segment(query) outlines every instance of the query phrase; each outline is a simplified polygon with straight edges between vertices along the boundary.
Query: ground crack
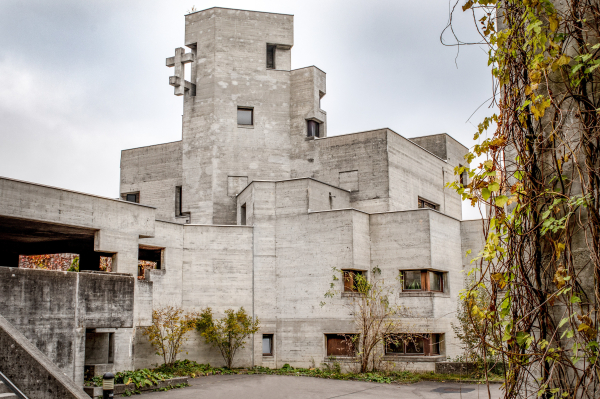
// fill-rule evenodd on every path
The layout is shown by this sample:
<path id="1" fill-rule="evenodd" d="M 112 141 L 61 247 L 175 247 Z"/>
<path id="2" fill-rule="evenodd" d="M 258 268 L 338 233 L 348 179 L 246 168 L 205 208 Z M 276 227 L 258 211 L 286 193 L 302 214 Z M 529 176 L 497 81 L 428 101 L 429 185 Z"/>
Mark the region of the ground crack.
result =
<path id="1" fill-rule="evenodd" d="M 377 388 L 379 387 L 373 387 L 369 388 L 357 391 L 351 392 L 349 393 L 336 396 L 327 398 L 328 399 L 338 398 L 341 397 L 351 395 L 373 389 Z"/>

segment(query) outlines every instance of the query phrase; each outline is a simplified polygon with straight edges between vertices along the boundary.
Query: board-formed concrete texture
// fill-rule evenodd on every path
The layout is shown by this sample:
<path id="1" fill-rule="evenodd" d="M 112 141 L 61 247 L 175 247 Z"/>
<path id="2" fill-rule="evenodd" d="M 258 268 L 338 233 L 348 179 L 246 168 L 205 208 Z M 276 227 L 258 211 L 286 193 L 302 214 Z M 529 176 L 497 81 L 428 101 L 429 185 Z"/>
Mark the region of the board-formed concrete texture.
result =
<path id="1" fill-rule="evenodd" d="M 244 307 L 249 314 L 260 319 L 261 327 L 235 359 L 234 366 L 314 366 L 327 361 L 326 334 L 353 333 L 357 330 L 345 305 L 352 302 L 352 295 L 338 295 L 321 306 L 332 279 L 332 268 L 362 271 L 369 279 L 382 278 L 397 292 L 392 302 L 409 309 L 402 322 L 413 332 L 441 334 L 440 353 L 433 356 L 387 356 L 383 359 L 405 369 L 434 370 L 435 362 L 460 355 L 460 346 L 451 330 L 468 260 L 464 255 L 468 249 L 478 250 L 482 241 L 476 222 L 461 222 L 461 197 L 445 185 L 455 179 L 454 168 L 465 163 L 466 148 L 445 133 L 409 139 L 387 128 L 328 137 L 326 112 L 319 107 L 326 90 L 326 74 L 315 66 L 290 70 L 293 41 L 293 15 L 216 8 L 186 15 L 185 49 L 178 47 L 165 63 L 175 71 L 169 82 L 183 98 L 183 129 L 181 141 L 122 151 L 120 199 L 109 199 L 0 177 L 0 265 L 16 267 L 19 255 L 71 252 L 81 254 L 82 270 L 98 270 L 99 256 L 111 256 L 114 272 L 138 275 L 133 284 L 133 326 L 121 325 L 119 319 L 94 327 L 79 344 L 87 360 L 103 371 L 107 355 L 100 348 L 113 344 L 115 369 L 142 368 L 162 363 L 141 332 L 151 321 L 151 310 L 166 306 L 180 306 L 188 312 L 210 307 L 220 316 L 226 309 Z M 403 269 L 441 272 L 444 288 L 440 292 L 404 290 L 397 278 Z M 224 360 L 194 332 L 190 333 L 181 357 L 222 366 Z M 83 370 L 82 360 L 69 360 L 48 346 L 45 353 L 80 383 Z M 97 305 L 89 313 L 104 318 L 112 305 L 104 298 L 85 302 Z M 273 354 L 262 356 L 262 334 L 273 334 Z M 238 107 L 253 112 L 252 124 L 237 124 Z M 148 255 L 157 262 L 157 269 L 140 271 L 137 263 Z M 319 124 L 319 137 L 308 136 L 308 122 Z M 80 296 L 95 291 L 93 285 L 79 283 Z M 267 65 L 267 47 L 275 46 L 274 65 Z M 183 76 L 183 63 L 191 63 L 191 76 Z M 0 311 L 8 320 L 15 320 L 10 308 Z M 15 322 L 28 336 L 26 323 Z M 339 279 L 335 288 L 343 290 L 343 282 Z M 126 202 L 129 193 L 138 203 Z M 42 288 L 50 285 L 38 279 Z"/>

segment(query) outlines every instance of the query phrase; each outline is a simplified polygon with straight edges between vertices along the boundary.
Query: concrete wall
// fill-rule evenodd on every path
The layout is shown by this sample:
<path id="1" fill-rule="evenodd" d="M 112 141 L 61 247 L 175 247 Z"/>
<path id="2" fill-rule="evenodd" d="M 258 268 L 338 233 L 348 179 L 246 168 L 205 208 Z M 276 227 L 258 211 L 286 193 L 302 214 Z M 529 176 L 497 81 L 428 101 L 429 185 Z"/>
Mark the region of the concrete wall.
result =
<path id="1" fill-rule="evenodd" d="M 445 188 L 446 183 L 453 180 L 453 167 L 443 160 L 432 154 L 405 138 L 389 130 L 388 137 L 390 185 L 390 210 L 400 210 L 417 209 L 419 196 L 420 197 L 438 205 L 441 212 L 458 219 L 462 218 L 462 211 L 460 197 L 454 190 Z"/>
<path id="2" fill-rule="evenodd" d="M 177 218 L 175 212 L 175 186 L 182 186 L 182 141 L 125 150 L 121 154 L 121 165 L 120 192 L 123 200 L 126 193 L 140 192 L 139 202 L 156 208 L 156 218 L 163 220 L 184 222 L 185 218 Z"/>
<path id="3" fill-rule="evenodd" d="M 144 244 L 164 247 L 164 269 L 152 272 L 148 275 L 154 286 L 154 309 L 169 306 L 181 307 L 188 313 L 199 312 L 208 307 L 212 308 L 217 317 L 223 317 L 226 309 L 238 309 L 243 306 L 249 315 L 253 314 L 254 277 L 252 249 L 253 243 L 253 230 L 251 226 L 229 226 L 181 225 L 170 223 L 157 222 L 157 233 L 154 238 L 143 240 Z M 208 346 L 203 339 L 195 330 L 187 334 L 188 339 L 183 348 L 185 352 L 178 357 L 216 365 L 225 364 L 218 350 Z M 135 340 L 135 368 L 141 368 L 162 364 L 162 358 L 157 355 L 139 328 Z M 236 359 L 236 366 L 252 366 L 251 345 L 244 350 L 240 351 Z"/>
<path id="4" fill-rule="evenodd" d="M 375 214 L 370 216 L 371 247 L 371 263 L 382 270 L 381 277 L 388 282 L 395 284 L 395 290 L 400 292 L 396 303 L 406 308 L 407 316 L 403 321 L 409 331 L 420 332 L 441 333 L 445 334 L 445 355 L 452 357 L 458 355 L 459 348 L 451 326 L 455 319 L 458 293 L 463 286 L 461 257 L 460 252 L 460 221 L 454 219 L 429 209 Z M 444 292 L 402 292 L 400 281 L 396 280 L 401 270 L 425 269 L 444 272 Z"/>
<path id="5" fill-rule="evenodd" d="M 78 384 L 83 385 L 83 369 L 85 357 L 85 337 L 86 329 L 99 328 L 113 328 L 121 330 L 120 339 L 116 339 L 115 359 L 114 366 L 116 370 L 130 369 L 132 365 L 130 339 L 133 322 L 134 292 L 135 278 L 131 276 L 119 275 L 108 273 L 79 273 L 0 267 L 0 297 L 5 305 L 0 313 L 32 343 L 66 374 Z"/>

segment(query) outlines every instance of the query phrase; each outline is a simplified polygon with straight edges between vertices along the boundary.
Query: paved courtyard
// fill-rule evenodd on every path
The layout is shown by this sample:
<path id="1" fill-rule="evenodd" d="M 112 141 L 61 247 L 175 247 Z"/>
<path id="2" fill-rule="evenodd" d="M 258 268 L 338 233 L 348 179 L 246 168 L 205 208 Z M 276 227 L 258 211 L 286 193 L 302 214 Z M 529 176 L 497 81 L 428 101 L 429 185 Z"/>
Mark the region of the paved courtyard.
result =
<path id="1" fill-rule="evenodd" d="M 144 395 L 149 398 L 190 399 L 204 398 L 223 399 L 239 398 L 248 399 L 277 399 L 281 398 L 298 399 L 305 399 L 309 398 L 322 399 L 342 398 L 349 399 L 369 398 L 378 399 L 399 398 L 406 399 L 410 398 L 429 399 L 439 398 L 450 399 L 481 399 L 489 397 L 486 385 L 432 382 L 422 382 L 409 385 L 383 384 L 366 382 L 331 380 L 307 377 L 280 376 L 268 375 L 217 375 L 198 378 L 190 380 L 190 387 L 163 392 L 155 392 Z M 501 398 L 500 384 L 490 385 L 491 399 Z"/>

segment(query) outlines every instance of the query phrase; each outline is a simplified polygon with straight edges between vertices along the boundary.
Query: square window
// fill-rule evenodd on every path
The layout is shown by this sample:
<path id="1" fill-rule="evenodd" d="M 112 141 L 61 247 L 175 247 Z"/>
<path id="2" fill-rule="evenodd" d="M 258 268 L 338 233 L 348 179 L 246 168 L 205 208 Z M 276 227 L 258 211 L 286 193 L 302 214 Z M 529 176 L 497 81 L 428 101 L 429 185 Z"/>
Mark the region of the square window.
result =
<path id="1" fill-rule="evenodd" d="M 358 292 L 357 282 L 357 275 L 364 277 L 364 271 L 348 270 L 342 270 L 343 274 L 344 286 L 344 292 Z"/>
<path id="2" fill-rule="evenodd" d="M 275 69 L 275 62 L 276 46 L 267 44 L 267 66 L 266 64 L 267 69 Z"/>
<path id="3" fill-rule="evenodd" d="M 238 107 L 237 114 L 237 119 L 238 125 L 247 125 L 252 126 L 253 124 L 253 109 L 251 108 L 242 108 Z"/>
<path id="4" fill-rule="evenodd" d="M 307 120 L 307 137 L 320 137 L 319 131 L 319 127 L 320 127 L 318 122 L 313 120 Z"/>
<path id="5" fill-rule="evenodd" d="M 403 290 L 422 290 L 422 285 L 421 270 L 415 271 L 402 271 L 403 277 Z"/>
<path id="6" fill-rule="evenodd" d="M 129 193 L 125 195 L 125 200 L 129 202 L 139 203 L 139 193 Z"/>
<path id="7" fill-rule="evenodd" d="M 273 334 L 263 334 L 262 339 L 262 352 L 263 356 L 273 356 Z"/>
<path id="8" fill-rule="evenodd" d="M 326 334 L 327 346 L 327 356 L 354 356 L 356 353 L 356 349 L 355 342 L 356 334 Z"/>

